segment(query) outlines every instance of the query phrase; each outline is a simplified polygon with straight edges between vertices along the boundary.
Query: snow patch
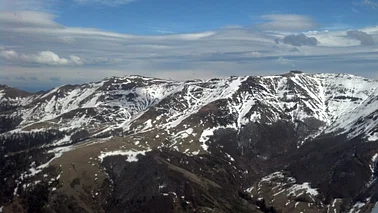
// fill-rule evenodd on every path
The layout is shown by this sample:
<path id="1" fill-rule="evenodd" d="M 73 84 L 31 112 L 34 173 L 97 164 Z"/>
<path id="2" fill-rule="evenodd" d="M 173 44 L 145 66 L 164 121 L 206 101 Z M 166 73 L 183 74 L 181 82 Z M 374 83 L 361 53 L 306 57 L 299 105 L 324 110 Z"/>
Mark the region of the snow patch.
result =
<path id="1" fill-rule="evenodd" d="M 377 153 L 373 155 L 372 160 L 373 163 L 376 163 L 378 155 L 378 153 Z"/>
<path id="2" fill-rule="evenodd" d="M 369 136 L 368 136 L 367 140 L 370 141 L 378 141 L 378 132 L 374 133 L 373 135 Z"/>
<path id="3" fill-rule="evenodd" d="M 101 154 L 97 157 L 100 159 L 101 163 L 105 157 L 112 156 L 122 155 L 123 156 L 127 156 L 126 162 L 137 162 L 138 160 L 137 156 L 140 155 L 145 155 L 145 153 L 151 151 L 151 149 L 147 149 L 149 150 L 138 151 L 132 150 L 122 151 L 124 150 L 119 150 L 108 152 L 101 152 Z"/>
<path id="4" fill-rule="evenodd" d="M 56 159 L 62 156 L 63 154 L 64 153 L 72 150 L 74 148 L 71 146 L 67 146 L 65 147 L 61 147 L 55 148 L 51 150 L 48 151 L 48 153 L 54 153 L 54 157 L 49 160 L 48 162 L 37 167 L 37 170 L 42 170 L 44 168 L 48 167 L 51 162 Z"/>
<path id="5" fill-rule="evenodd" d="M 365 204 L 366 203 L 358 202 L 350 209 L 349 213 L 359 213 L 361 210 L 365 205 Z"/>
<path id="6" fill-rule="evenodd" d="M 289 188 L 288 189 L 289 194 L 296 196 L 304 192 L 305 193 L 310 195 L 314 197 L 318 195 L 319 194 L 317 190 L 318 189 L 311 188 L 311 187 L 310 183 L 306 182 L 302 184 L 295 184 Z"/>
<path id="7" fill-rule="evenodd" d="M 210 128 L 203 130 L 201 135 L 199 139 L 199 141 L 203 150 L 206 151 L 208 150 L 208 145 L 206 145 L 206 142 L 211 138 L 209 137 L 213 136 L 215 131 L 221 129 L 226 129 L 228 128 L 237 129 L 235 125 L 236 124 L 230 124 L 226 126 L 221 126 Z"/>
<path id="8" fill-rule="evenodd" d="M 71 139 L 71 136 L 69 135 L 65 135 L 65 137 L 57 141 L 52 144 L 54 146 L 60 146 L 65 144 L 70 143 Z"/>
<path id="9" fill-rule="evenodd" d="M 23 174 L 21 178 L 24 179 L 22 178 L 33 176 L 39 173 L 45 168 L 47 168 L 52 161 L 62 156 L 63 153 L 72 150 L 72 146 L 69 146 L 65 147 L 61 147 L 55 148 L 51 150 L 48 151 L 48 153 L 54 153 L 54 157 L 51 158 L 47 163 L 39 165 L 39 166 L 35 168 L 35 164 L 34 162 L 30 165 L 31 167 L 29 170 L 29 174 Z"/>
<path id="10" fill-rule="evenodd" d="M 191 135 L 192 135 L 194 130 L 192 129 L 194 128 L 188 128 L 188 129 L 178 132 L 173 136 L 174 139 L 179 138 L 183 139 L 186 138 L 187 138 Z"/>
<path id="11" fill-rule="evenodd" d="M 224 154 L 233 162 L 235 161 L 233 157 L 227 153 Z"/>
<path id="12" fill-rule="evenodd" d="M 283 173 L 284 172 L 275 172 L 271 174 L 262 178 L 261 181 L 262 182 L 270 182 L 275 179 L 284 179 L 285 177 Z"/>
<path id="13" fill-rule="evenodd" d="M 145 125 L 143 129 L 141 130 L 144 131 L 145 131 L 153 127 L 152 122 L 152 120 L 150 119 L 148 120 L 144 123 Z"/>

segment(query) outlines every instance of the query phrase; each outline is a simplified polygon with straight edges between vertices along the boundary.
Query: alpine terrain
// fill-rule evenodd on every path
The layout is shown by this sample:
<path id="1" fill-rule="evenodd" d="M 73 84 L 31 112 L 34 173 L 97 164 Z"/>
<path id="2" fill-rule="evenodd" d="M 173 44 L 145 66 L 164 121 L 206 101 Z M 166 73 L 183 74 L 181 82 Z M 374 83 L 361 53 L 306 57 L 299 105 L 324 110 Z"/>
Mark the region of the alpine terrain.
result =
<path id="1" fill-rule="evenodd" d="M 52 213 L 75 212 L 185 213 L 190 212 L 264 212 L 299 213 L 332 212 L 369 213 L 378 200 L 378 81 L 347 74 L 307 74 L 296 70 L 285 74 L 273 76 L 247 76 L 205 80 L 192 80 L 183 82 L 138 76 L 113 77 L 96 82 L 79 85 L 64 85 L 46 92 L 30 93 L 6 86 L 0 86 L 0 212 L 45 212 Z"/>

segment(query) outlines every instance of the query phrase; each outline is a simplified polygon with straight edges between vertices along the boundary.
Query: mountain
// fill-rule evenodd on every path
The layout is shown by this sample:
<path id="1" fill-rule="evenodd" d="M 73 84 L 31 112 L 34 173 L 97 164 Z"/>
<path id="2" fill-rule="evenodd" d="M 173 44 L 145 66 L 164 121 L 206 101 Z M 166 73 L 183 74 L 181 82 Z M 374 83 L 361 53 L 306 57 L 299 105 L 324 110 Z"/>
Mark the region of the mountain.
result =
<path id="1" fill-rule="evenodd" d="M 45 92 L 32 94 L 5 86 L 0 86 L 0 210 L 6 212 L 228 212 L 369 212 L 378 200 L 377 162 L 378 150 L 378 81 L 347 74 L 308 74 L 298 71 L 293 71 L 281 75 L 271 76 L 234 76 L 222 79 L 194 80 L 183 82 L 138 76 L 113 77 L 96 82 L 81 85 L 64 85 Z"/>

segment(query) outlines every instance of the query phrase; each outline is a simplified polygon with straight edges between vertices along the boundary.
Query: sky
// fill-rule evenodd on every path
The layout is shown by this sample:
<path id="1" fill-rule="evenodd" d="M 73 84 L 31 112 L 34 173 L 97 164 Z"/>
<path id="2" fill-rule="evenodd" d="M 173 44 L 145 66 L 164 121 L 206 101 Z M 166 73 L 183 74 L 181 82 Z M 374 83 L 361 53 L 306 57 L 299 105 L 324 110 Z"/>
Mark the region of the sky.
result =
<path id="1" fill-rule="evenodd" d="M 31 91 L 45 90 L 63 84 L 77 84 L 98 80 L 112 76 L 139 75 L 179 80 L 202 79 L 235 75 L 270 75 L 283 73 L 293 70 L 301 70 L 308 73 L 348 73 L 378 80 L 378 0 L 320 0 L 314 1 L 292 0 L 266 0 L 262 1 L 248 0 L 93 0 L 0 0 L 0 83 Z"/>

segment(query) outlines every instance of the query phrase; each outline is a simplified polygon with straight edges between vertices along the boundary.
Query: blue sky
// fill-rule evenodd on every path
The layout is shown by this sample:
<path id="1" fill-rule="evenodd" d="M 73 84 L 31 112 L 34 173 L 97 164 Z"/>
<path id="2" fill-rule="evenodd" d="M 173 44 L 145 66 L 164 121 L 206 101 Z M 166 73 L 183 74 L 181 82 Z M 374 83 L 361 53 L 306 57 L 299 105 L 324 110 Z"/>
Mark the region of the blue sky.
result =
<path id="1" fill-rule="evenodd" d="M 378 15 L 373 2 L 371 5 L 353 0 L 332 0 L 311 1 L 289 0 L 266 0 L 262 1 L 240 0 L 207 1 L 195 0 L 188 1 L 178 0 L 139 0 L 126 4 L 117 4 L 112 1 L 106 1 L 109 5 L 91 2 L 78 4 L 74 1 L 69 3 L 59 3 L 59 10 L 55 11 L 59 14 L 58 22 L 67 26 L 90 27 L 113 31 L 121 33 L 142 34 L 152 34 L 168 32 L 184 33 L 211 30 L 215 30 L 228 25 L 250 26 L 257 23 L 266 21 L 259 17 L 266 14 L 302 14 L 314 18 L 319 24 L 319 28 L 354 28 L 363 27 L 371 25 L 377 25 Z"/>
<path id="2" fill-rule="evenodd" d="M 182 80 L 197 78 L 225 77 L 231 75 L 266 75 L 282 73 L 294 69 L 300 69 L 308 73 L 325 72 L 344 72 L 378 79 L 378 0 L 321 0 L 317 1 L 275 0 L 254 1 L 248 0 L 188 1 L 178 0 L 0 0 L 0 76 L 0 83 L 31 90 L 45 89 L 67 83 L 80 83 L 99 80 L 105 77 L 137 74 Z"/>

